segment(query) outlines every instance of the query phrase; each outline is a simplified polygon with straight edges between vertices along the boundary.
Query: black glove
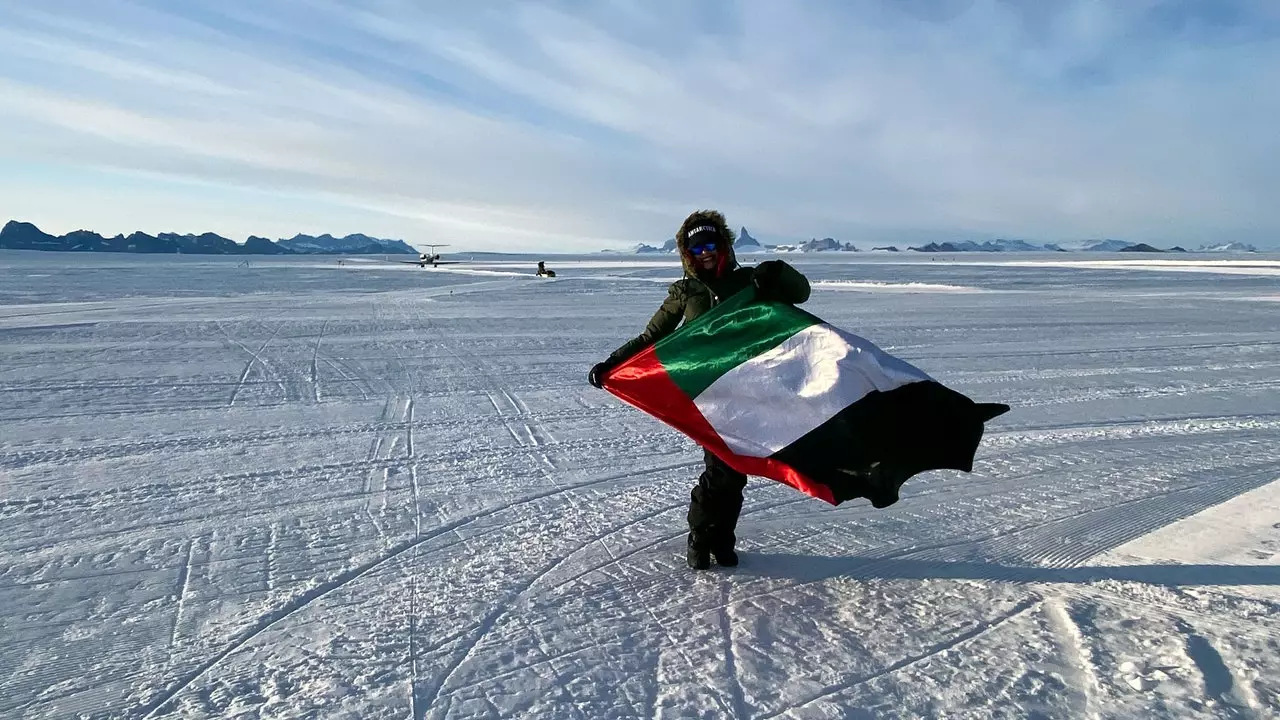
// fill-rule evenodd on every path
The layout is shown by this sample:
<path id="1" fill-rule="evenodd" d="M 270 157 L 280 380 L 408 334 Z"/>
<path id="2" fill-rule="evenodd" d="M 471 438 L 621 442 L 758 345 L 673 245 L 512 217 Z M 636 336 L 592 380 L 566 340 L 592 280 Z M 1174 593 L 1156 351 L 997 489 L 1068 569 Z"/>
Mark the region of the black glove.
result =
<path id="1" fill-rule="evenodd" d="M 783 266 L 781 261 L 775 260 L 770 260 L 761 263 L 754 269 L 752 279 L 755 290 L 755 295 L 758 300 L 765 301 L 782 301 L 780 282 Z"/>
<path id="2" fill-rule="evenodd" d="M 595 365 L 590 369 L 587 378 L 590 385 L 599 389 L 603 389 L 603 380 L 610 370 L 614 368 L 615 364 L 607 360 Z"/>

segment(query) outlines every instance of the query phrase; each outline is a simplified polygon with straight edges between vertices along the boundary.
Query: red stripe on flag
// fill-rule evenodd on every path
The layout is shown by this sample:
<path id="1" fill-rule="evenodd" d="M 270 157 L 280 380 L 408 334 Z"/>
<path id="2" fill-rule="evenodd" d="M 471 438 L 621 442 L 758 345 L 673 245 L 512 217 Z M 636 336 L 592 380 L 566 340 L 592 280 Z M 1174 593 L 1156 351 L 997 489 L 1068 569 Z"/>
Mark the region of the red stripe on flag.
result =
<path id="1" fill-rule="evenodd" d="M 603 379 L 604 388 L 624 401 L 687 433 L 694 428 L 714 436 L 714 432 L 692 400 L 675 383 L 657 357 L 654 347 L 650 346 L 614 369 Z M 705 439 L 691 434 L 701 445 Z"/>
<path id="2" fill-rule="evenodd" d="M 772 459 L 738 455 L 732 451 L 704 417 L 691 398 L 677 386 L 659 360 L 654 348 L 650 346 L 610 372 L 603 381 L 605 389 L 629 404 L 654 416 L 690 437 L 701 446 L 709 450 L 731 467 L 744 474 L 764 477 L 785 483 L 811 496 L 835 505 L 834 494 L 827 486 L 813 481 L 785 463 Z"/>
<path id="3" fill-rule="evenodd" d="M 718 448 L 709 448 L 727 464 L 744 474 L 770 478 L 791 486 L 804 493 L 837 506 L 832 490 L 827 486 L 812 480 L 785 463 L 773 459 L 736 455 L 720 440 Z"/>

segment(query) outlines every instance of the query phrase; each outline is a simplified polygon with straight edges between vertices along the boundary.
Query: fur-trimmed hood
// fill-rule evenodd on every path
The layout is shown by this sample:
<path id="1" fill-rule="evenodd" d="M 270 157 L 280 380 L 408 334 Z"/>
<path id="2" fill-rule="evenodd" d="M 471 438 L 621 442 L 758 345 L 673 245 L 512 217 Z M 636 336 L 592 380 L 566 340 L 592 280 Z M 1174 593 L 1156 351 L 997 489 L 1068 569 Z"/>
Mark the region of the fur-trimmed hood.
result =
<path id="1" fill-rule="evenodd" d="M 699 278 L 693 259 L 688 250 L 687 232 L 703 225 L 711 225 L 717 228 L 719 234 L 718 249 L 725 262 L 721 270 L 723 275 L 738 267 L 733 247 L 736 237 L 735 233 L 727 225 L 724 215 L 717 210 L 697 210 L 689 215 L 681 225 L 675 236 L 678 251 L 680 254 L 685 277 Z"/>

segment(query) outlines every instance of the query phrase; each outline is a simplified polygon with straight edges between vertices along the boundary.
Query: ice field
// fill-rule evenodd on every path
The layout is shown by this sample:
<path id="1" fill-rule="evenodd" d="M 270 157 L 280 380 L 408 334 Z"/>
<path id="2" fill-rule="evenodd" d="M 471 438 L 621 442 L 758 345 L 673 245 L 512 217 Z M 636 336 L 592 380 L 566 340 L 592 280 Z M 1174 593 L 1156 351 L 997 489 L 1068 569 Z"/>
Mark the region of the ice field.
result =
<path id="1" fill-rule="evenodd" d="M 739 531 L 742 566 L 699 573 L 684 568 L 684 515 L 702 455 L 685 437 L 584 382 L 588 367 L 642 329 L 680 269 L 670 257 L 544 257 L 558 278 L 533 277 L 534 257 L 425 269 L 368 258 L 221 258 L 94 255 L 0 251 L 0 717 L 9 718 L 1060 718 L 1264 718 L 1280 716 L 1280 267 L 1278 256 L 986 255 L 787 255 L 815 284 L 808 310 L 875 343 L 979 401 L 1010 403 L 1014 410 L 990 423 L 973 473 L 929 472 L 909 481 L 897 506 L 877 511 L 862 499 L 835 508 L 770 480 L 751 479 Z"/>

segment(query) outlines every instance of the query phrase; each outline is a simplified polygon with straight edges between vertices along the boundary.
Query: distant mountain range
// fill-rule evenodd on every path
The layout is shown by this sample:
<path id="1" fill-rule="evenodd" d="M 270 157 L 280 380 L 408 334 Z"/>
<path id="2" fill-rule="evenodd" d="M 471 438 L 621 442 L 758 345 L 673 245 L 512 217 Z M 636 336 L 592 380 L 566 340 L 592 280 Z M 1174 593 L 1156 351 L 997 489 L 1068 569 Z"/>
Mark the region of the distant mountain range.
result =
<path id="1" fill-rule="evenodd" d="M 377 238 L 358 233 L 340 237 L 325 234 L 318 236 L 299 234 L 287 239 L 272 240 L 252 235 L 242 244 L 213 233 L 191 234 L 161 233 L 154 236 L 142 232 L 106 237 L 88 230 L 78 230 L 59 236 L 46 234 L 32 223 L 8 221 L 0 231 L 0 249 L 83 252 L 261 255 L 316 254 L 371 255 L 388 254 L 418 255 L 419 251 L 401 240 Z M 1113 239 L 1091 240 L 1069 244 L 1035 243 L 1018 239 L 996 239 L 982 242 L 964 241 L 935 242 L 916 247 L 877 246 L 866 249 L 828 237 L 795 244 L 766 245 L 751 235 L 746 227 L 742 227 L 734 246 L 736 253 L 845 252 L 900 252 L 904 250 L 929 253 L 990 252 L 1139 252 L 1153 253 L 1189 252 L 1181 247 L 1162 249 L 1146 244 Z M 1259 252 L 1256 247 L 1246 243 L 1230 242 L 1201 246 L 1192 252 L 1220 252 L 1224 253 Z M 641 254 L 675 253 L 676 243 L 673 237 L 659 246 L 639 244 L 630 251 Z"/>
<path id="2" fill-rule="evenodd" d="M 373 255 L 378 254 L 419 254 L 418 250 L 399 240 L 379 239 L 356 233 L 338 239 L 326 233 L 317 237 L 299 234 L 292 238 L 273 241 L 263 237 L 251 236 L 242 244 L 213 233 L 191 234 L 160 233 L 154 236 L 139 232 L 107 238 L 89 230 L 79 230 L 60 236 L 48 235 L 31 223 L 10 221 L 0 230 L 0 249 L 12 249 L 83 252 L 262 255 L 313 254 Z"/>
<path id="3" fill-rule="evenodd" d="M 1163 250 L 1148 244 L 1112 239 L 1091 240 L 1075 243 L 1035 243 L 1024 240 L 1000 238 L 979 243 L 972 241 L 952 241 L 908 247 L 904 250 L 928 253 L 991 252 L 1130 252 L 1161 253 L 1190 251 L 1177 246 Z M 832 238 L 813 239 L 797 244 L 764 245 L 743 227 L 734 246 L 736 254 L 762 252 L 863 252 L 851 242 L 841 242 Z M 1202 245 L 1193 252 L 1259 252 L 1255 246 L 1246 243 L 1233 242 L 1213 245 Z M 673 253 L 676 247 L 675 239 L 669 239 L 661 247 L 641 243 L 633 249 L 635 253 Z M 901 252 L 904 248 L 888 245 L 869 248 L 873 252 Z"/>

